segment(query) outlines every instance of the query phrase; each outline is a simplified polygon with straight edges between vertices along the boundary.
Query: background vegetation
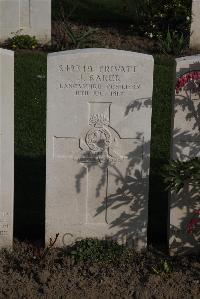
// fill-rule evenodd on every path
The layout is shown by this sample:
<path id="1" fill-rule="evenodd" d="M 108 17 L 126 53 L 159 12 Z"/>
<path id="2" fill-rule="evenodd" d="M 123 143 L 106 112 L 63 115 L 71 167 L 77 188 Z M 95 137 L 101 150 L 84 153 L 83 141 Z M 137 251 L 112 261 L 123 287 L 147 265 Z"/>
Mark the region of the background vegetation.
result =
<path id="1" fill-rule="evenodd" d="M 113 23 L 119 27 L 126 25 L 131 25 L 131 30 L 134 35 L 138 34 L 143 36 L 158 37 L 165 37 L 168 29 L 172 32 L 182 33 L 188 37 L 191 18 L 191 0 L 139 0 L 141 1 L 135 0 L 53 0 L 52 4 L 53 20 L 56 21 L 60 20 L 62 14 L 69 19 L 86 24 L 91 23 L 99 23 L 107 25 Z"/>

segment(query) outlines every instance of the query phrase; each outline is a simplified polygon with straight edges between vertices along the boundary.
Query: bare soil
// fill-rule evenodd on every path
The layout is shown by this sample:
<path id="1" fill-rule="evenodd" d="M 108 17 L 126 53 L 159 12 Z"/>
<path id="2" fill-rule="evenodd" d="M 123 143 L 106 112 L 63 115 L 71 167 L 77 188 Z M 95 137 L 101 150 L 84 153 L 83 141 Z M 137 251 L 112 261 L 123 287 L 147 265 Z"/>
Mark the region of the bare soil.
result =
<path id="1" fill-rule="evenodd" d="M 51 249 L 46 256 L 42 256 L 43 249 L 38 246 L 26 243 L 15 241 L 13 251 L 6 250 L 0 251 L 0 298 L 30 298 L 28 299 L 40 298 L 139 298 L 143 299 L 148 298 L 200 298 L 200 262 L 199 257 L 195 256 L 179 257 L 170 257 L 162 253 L 151 249 L 140 254 L 132 252 L 127 259 L 120 259 L 113 262 L 106 261 L 97 262 L 93 262 L 89 260 L 84 262 L 77 262 L 67 249 Z M 168 270 L 160 266 L 164 260 Z"/>

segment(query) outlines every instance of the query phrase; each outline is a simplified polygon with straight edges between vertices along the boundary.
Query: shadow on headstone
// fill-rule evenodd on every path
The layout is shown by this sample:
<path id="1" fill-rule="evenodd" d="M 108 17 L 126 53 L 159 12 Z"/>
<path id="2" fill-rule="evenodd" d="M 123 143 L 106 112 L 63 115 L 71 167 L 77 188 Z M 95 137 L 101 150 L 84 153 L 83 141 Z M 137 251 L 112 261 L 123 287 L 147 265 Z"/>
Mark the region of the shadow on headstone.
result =
<path id="1" fill-rule="evenodd" d="M 172 158 L 182 161 L 186 161 L 196 157 L 200 157 L 200 61 L 199 63 L 200 57 L 196 56 L 185 57 L 177 59 L 177 76 L 176 91 L 174 102 L 172 144 Z M 194 185 L 189 180 L 185 184 L 184 188 L 178 194 L 172 192 L 171 197 L 170 220 L 170 237 L 169 241 L 170 251 L 171 254 L 179 253 L 183 254 L 185 253 L 198 252 L 200 248 L 198 232 L 193 234 L 187 232 L 187 226 L 193 215 L 194 210 L 200 208 L 199 197 L 200 186 L 198 184 Z"/>

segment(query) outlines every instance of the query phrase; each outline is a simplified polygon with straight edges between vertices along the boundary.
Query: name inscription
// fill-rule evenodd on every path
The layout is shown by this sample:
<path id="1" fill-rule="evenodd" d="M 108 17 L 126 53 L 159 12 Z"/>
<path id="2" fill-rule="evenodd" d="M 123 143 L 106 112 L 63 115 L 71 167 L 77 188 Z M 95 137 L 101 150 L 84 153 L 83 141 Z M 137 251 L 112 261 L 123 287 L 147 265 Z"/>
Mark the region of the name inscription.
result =
<path id="1" fill-rule="evenodd" d="M 58 89 L 65 89 L 70 91 L 76 96 L 110 96 L 117 97 L 126 96 L 128 93 L 141 88 L 141 84 L 142 83 L 138 82 L 136 74 L 137 70 L 137 65 L 98 65 L 100 66 L 88 65 L 71 64 L 64 65 L 60 64 L 62 65 L 58 65 L 58 72 L 62 72 L 65 78 L 62 82 L 58 82 Z M 130 76 L 131 74 L 136 76 Z"/>
<path id="2" fill-rule="evenodd" d="M 8 231 L 9 227 L 8 221 L 9 213 L 7 212 L 0 212 L 0 237 L 3 237 L 8 235 Z"/>

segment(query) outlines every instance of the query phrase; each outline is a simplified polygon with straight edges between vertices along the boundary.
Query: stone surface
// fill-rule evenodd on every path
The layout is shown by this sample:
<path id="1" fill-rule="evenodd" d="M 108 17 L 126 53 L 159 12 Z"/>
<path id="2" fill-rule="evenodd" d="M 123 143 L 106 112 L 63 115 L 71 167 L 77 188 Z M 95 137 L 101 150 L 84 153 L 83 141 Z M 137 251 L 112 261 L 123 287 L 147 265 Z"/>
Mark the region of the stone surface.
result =
<path id="1" fill-rule="evenodd" d="M 128 243 L 134 246 L 138 250 L 146 246 L 148 209 L 148 187 L 150 148 L 153 75 L 153 57 L 149 55 L 117 50 L 97 49 L 85 49 L 48 54 L 47 137 L 46 213 L 46 243 L 58 233 L 60 234 L 56 245 L 61 246 L 70 244 L 79 238 L 96 237 L 100 239 L 111 238 L 121 243 Z"/>
<path id="2" fill-rule="evenodd" d="M 46 43 L 51 40 L 51 0 L 0 0 L 0 40 L 1 42 L 5 40 L 10 37 L 12 37 L 16 34 L 27 34 L 35 37 L 41 42 Z"/>
<path id="3" fill-rule="evenodd" d="M 172 158 L 184 161 L 196 157 L 200 157 L 200 134 L 199 130 L 200 126 L 200 89 L 199 85 L 200 79 L 200 55 L 185 57 L 176 59 L 176 76 L 177 80 L 174 103 L 173 118 L 172 149 Z M 187 224 L 193 216 L 193 210 L 200 208 L 199 201 L 199 192 L 194 188 L 188 185 L 186 185 L 182 191 L 177 195 L 173 192 L 171 199 L 170 222 L 170 248 L 171 254 L 176 253 L 185 253 L 191 251 L 197 251 L 199 248 L 199 243 L 193 234 L 187 234 Z"/>
<path id="4" fill-rule="evenodd" d="M 200 0 L 193 0 L 192 3 L 192 14 L 191 31 L 190 44 L 190 48 L 196 49 L 200 49 L 200 14 Z"/>
<path id="5" fill-rule="evenodd" d="M 14 53 L 11 51 L 0 49 L 0 248 L 5 247 L 12 246 L 13 232 L 13 203 L 14 181 Z"/>

